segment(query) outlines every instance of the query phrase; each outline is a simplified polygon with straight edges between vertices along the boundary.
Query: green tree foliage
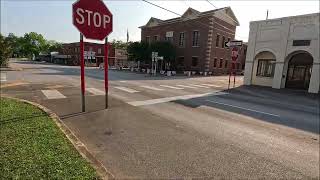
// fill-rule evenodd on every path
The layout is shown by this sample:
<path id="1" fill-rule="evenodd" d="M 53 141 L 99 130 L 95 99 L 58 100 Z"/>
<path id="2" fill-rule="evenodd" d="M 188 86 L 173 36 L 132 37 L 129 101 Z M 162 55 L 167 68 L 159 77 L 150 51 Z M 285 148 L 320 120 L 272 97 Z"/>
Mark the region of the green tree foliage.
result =
<path id="1" fill-rule="evenodd" d="M 118 40 L 113 39 L 113 41 L 111 43 L 112 46 L 117 49 L 127 49 L 129 43 L 128 43 Z"/>
<path id="2" fill-rule="evenodd" d="M 132 42 L 134 43 L 129 43 L 127 50 L 129 59 L 131 60 L 138 61 L 145 63 L 149 63 L 147 62 L 151 61 L 151 52 L 148 44 L 144 42 Z"/>
<path id="3" fill-rule="evenodd" d="M 158 56 L 163 56 L 165 62 L 168 62 L 173 63 L 175 59 L 176 54 L 176 50 L 175 47 L 172 43 L 164 41 L 157 41 L 159 42 L 154 42 L 150 44 L 143 42 L 134 42 L 129 44 L 127 49 L 128 51 L 129 59 L 131 60 L 138 61 L 149 64 L 151 63 L 151 57 L 152 52 L 158 52 Z"/>
<path id="4" fill-rule="evenodd" d="M 5 37 L 6 40 L 12 49 L 12 56 L 15 57 L 28 57 L 30 58 L 34 56 L 32 55 L 38 56 L 40 53 L 47 54 L 54 51 L 58 51 L 62 46 L 62 44 L 52 40 L 47 40 L 40 34 L 33 32 L 29 32 L 31 33 L 27 33 L 22 37 L 18 37 L 13 34 L 14 33 L 9 33 L 7 37 Z"/>
<path id="5" fill-rule="evenodd" d="M 9 42 L 5 37 L 0 34 L 0 66 L 6 66 L 9 58 L 11 57 L 13 51 L 11 46 Z"/>

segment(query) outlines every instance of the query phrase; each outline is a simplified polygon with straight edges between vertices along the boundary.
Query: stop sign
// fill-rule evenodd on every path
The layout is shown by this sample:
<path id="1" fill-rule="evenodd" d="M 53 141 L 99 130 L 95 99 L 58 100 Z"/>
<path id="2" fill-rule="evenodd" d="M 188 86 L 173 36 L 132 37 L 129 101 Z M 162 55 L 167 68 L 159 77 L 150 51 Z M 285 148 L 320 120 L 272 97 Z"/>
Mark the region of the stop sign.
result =
<path id="1" fill-rule="evenodd" d="M 233 61 L 237 61 L 238 55 L 238 48 L 234 47 L 233 47 L 231 53 L 232 62 Z"/>
<path id="2" fill-rule="evenodd" d="M 73 4 L 73 23 L 76 28 L 87 38 L 90 39 L 99 40 L 103 40 L 106 36 L 112 32 L 112 15 L 108 8 L 105 5 L 102 0 L 79 0 Z"/>

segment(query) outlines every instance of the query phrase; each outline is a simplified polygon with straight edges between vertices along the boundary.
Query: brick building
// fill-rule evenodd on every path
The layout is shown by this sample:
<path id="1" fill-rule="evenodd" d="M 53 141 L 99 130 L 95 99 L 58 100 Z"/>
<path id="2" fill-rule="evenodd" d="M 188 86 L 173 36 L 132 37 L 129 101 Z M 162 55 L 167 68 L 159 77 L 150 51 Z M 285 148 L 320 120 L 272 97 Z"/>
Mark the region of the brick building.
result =
<path id="1" fill-rule="evenodd" d="M 59 50 L 57 55 L 54 55 L 52 59 L 53 63 L 56 63 L 70 65 L 79 65 L 80 63 L 80 42 L 76 42 L 72 43 L 67 43 L 63 44 L 61 49 Z M 84 57 L 86 66 L 97 66 L 104 61 L 104 44 L 95 43 L 89 42 L 84 42 Z M 109 66 L 114 66 L 121 63 L 121 65 L 125 63 L 127 61 L 126 56 L 124 58 L 123 54 L 126 54 L 126 50 L 122 50 L 116 49 L 113 46 L 109 45 L 109 49 L 108 56 Z M 122 51 L 122 54 L 118 53 Z"/>
<path id="2" fill-rule="evenodd" d="M 73 43 L 66 43 L 62 45 L 62 47 L 58 52 L 60 53 L 57 55 L 55 55 L 53 59 L 54 63 L 64 64 L 71 65 L 79 65 L 80 59 L 80 42 L 75 42 Z M 100 63 L 98 62 L 103 62 L 104 52 L 104 44 L 93 43 L 89 42 L 84 42 L 84 51 L 85 61 L 86 65 L 96 65 Z"/>
<path id="3" fill-rule="evenodd" d="M 176 59 L 175 63 L 178 70 L 207 71 L 212 71 L 217 74 L 227 73 L 229 69 L 231 60 L 231 54 L 230 49 L 224 47 L 224 42 L 234 39 L 236 27 L 239 23 L 230 7 L 223 8 L 202 12 L 197 11 L 191 8 L 187 9 L 184 14 L 180 17 L 166 20 L 162 20 L 152 17 L 146 25 L 140 27 L 141 29 L 141 41 L 151 42 L 158 41 L 171 41 L 176 47 Z M 235 66 L 241 68 L 243 63 Z"/>

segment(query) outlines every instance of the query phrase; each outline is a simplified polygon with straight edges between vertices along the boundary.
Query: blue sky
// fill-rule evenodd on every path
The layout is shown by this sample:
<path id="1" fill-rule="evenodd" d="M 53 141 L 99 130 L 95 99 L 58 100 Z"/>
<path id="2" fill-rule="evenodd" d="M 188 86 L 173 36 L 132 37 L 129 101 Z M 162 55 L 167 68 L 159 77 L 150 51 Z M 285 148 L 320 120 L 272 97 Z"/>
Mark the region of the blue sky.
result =
<path id="1" fill-rule="evenodd" d="M 72 25 L 72 3 L 76 0 L 66 0 L 62 1 L 36 0 L 32 1 L 26 0 L 1 0 L 1 33 L 6 35 L 10 32 L 20 36 L 27 32 L 33 31 L 43 34 L 47 39 L 54 40 L 61 42 L 73 42 L 79 40 L 79 33 L 76 28 Z M 247 41 L 249 30 L 249 21 L 265 19 L 267 9 L 269 9 L 269 18 L 274 18 L 319 12 L 319 1 L 255 1 L 225 0 L 210 0 L 215 6 L 219 7 L 231 6 L 241 25 L 237 27 L 236 38 Z M 113 15 L 114 26 L 113 31 L 110 35 L 109 39 L 126 40 L 126 31 L 129 30 L 130 40 L 135 41 L 140 40 L 140 31 L 139 26 L 143 25 L 148 21 L 150 17 L 156 17 L 160 19 L 165 19 L 177 17 L 178 16 L 141 1 L 131 0 L 133 1 L 114 1 L 104 1 Z M 208 2 L 199 0 L 195 1 L 187 0 L 181 0 L 179 1 L 151 1 L 154 3 L 181 14 L 189 7 L 191 7 L 199 11 L 204 11 L 214 9 Z"/>

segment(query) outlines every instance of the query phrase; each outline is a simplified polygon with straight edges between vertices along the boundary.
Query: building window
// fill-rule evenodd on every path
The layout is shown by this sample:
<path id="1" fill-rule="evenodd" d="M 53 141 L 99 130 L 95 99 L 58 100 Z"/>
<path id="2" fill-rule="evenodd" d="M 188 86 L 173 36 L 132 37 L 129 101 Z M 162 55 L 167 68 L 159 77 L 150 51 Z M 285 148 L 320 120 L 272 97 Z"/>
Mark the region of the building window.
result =
<path id="1" fill-rule="evenodd" d="M 146 43 L 150 43 L 150 36 L 147 36 L 145 40 L 146 40 Z"/>
<path id="2" fill-rule="evenodd" d="M 268 77 L 272 77 L 274 76 L 275 64 L 276 61 L 273 59 L 259 59 L 258 62 L 257 72 L 256 74 L 257 76 Z"/>
<path id="3" fill-rule="evenodd" d="M 221 47 L 224 48 L 225 39 L 224 35 L 222 38 L 222 42 Z"/>
<path id="4" fill-rule="evenodd" d="M 225 68 L 228 68 L 228 60 L 225 60 Z"/>
<path id="5" fill-rule="evenodd" d="M 223 64 L 223 59 L 220 59 L 219 66 L 219 68 L 222 68 Z"/>
<path id="6" fill-rule="evenodd" d="M 158 35 L 155 35 L 153 41 L 155 41 L 155 42 L 159 40 L 158 36 L 159 37 Z"/>
<path id="7" fill-rule="evenodd" d="M 184 57 L 182 56 L 178 58 L 178 65 L 180 66 L 184 66 Z"/>
<path id="8" fill-rule="evenodd" d="M 198 57 L 192 57 L 192 66 L 197 66 L 198 64 Z"/>
<path id="9" fill-rule="evenodd" d="M 174 32 L 172 31 L 168 31 L 167 33 L 166 31 L 165 40 L 172 43 L 173 41 Z"/>
<path id="10" fill-rule="evenodd" d="M 185 47 L 185 33 L 184 32 L 180 32 L 179 37 L 179 47 Z"/>
<path id="11" fill-rule="evenodd" d="M 193 35 L 192 46 L 199 46 L 199 38 L 200 34 L 199 31 L 193 31 Z"/>
<path id="12" fill-rule="evenodd" d="M 214 67 L 217 67 L 217 58 L 214 58 Z"/>
<path id="13" fill-rule="evenodd" d="M 293 46 L 310 46 L 310 42 L 312 41 L 308 40 L 293 40 Z"/>
<path id="14" fill-rule="evenodd" d="M 220 36 L 221 35 L 217 34 L 216 39 L 216 47 L 219 47 Z"/>
<path id="15" fill-rule="evenodd" d="M 173 37 L 165 37 L 165 40 L 169 42 L 173 42 Z"/>
<path id="16" fill-rule="evenodd" d="M 98 51 L 99 54 L 101 54 L 101 48 L 99 48 Z"/>

